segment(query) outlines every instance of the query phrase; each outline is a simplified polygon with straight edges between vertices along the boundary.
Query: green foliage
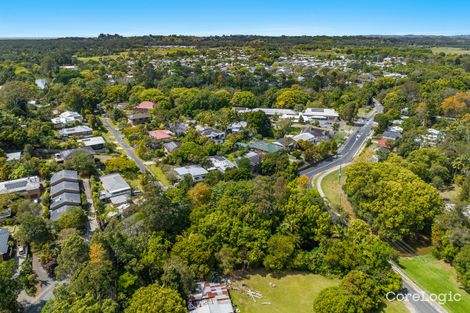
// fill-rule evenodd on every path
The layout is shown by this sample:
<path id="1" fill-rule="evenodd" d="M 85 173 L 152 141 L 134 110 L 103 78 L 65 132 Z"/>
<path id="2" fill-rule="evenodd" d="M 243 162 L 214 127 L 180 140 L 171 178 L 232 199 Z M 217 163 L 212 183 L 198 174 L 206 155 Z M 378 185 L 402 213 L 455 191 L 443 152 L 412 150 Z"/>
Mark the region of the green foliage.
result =
<path id="1" fill-rule="evenodd" d="M 55 223 L 55 224 L 59 230 L 70 228 L 74 228 L 78 230 L 83 234 L 86 230 L 87 216 L 85 212 L 82 208 L 76 207 L 72 207 L 62 214 L 62 215 Z"/>
<path id="2" fill-rule="evenodd" d="M 374 228 L 378 230 L 379 234 L 387 237 L 393 240 L 414 237 L 421 233 L 429 233 L 433 219 L 442 209 L 442 199 L 434 188 L 428 185 L 410 171 L 394 164 L 386 163 L 355 163 L 346 169 L 347 182 L 344 188 L 349 198 L 356 206 L 358 214 L 370 222 Z"/>
<path id="3" fill-rule="evenodd" d="M 257 106 L 257 102 L 258 102 L 256 97 L 252 92 L 246 91 L 241 91 L 235 93 L 230 101 L 230 105 L 237 107 L 245 107 L 252 108 Z"/>
<path id="4" fill-rule="evenodd" d="M 10 260 L 8 261 L 1 261 L 0 264 L 0 311 L 9 312 L 15 312 L 17 306 L 16 299 L 19 294 L 21 289 L 20 284 L 17 278 L 15 278 L 16 264 L 16 260 Z"/>
<path id="5" fill-rule="evenodd" d="M 88 246 L 83 238 L 77 235 L 70 235 L 63 241 L 61 247 L 61 251 L 58 257 L 57 261 L 58 265 L 55 270 L 55 272 L 58 278 L 63 279 L 71 277 L 75 272 L 78 269 L 83 266 L 88 259 Z"/>
<path id="6" fill-rule="evenodd" d="M 133 295 L 128 308 L 126 308 L 125 313 L 186 313 L 185 301 L 181 298 L 177 292 L 171 289 L 153 284 L 139 289 Z"/>
<path id="7" fill-rule="evenodd" d="M 458 277 L 463 286 L 465 290 L 470 291 L 470 244 L 465 245 L 456 256 L 454 260 L 453 265 L 458 273 Z"/>
<path id="8" fill-rule="evenodd" d="M 90 156 L 85 153 L 81 152 L 80 152 L 73 154 L 73 156 L 65 161 L 64 165 L 66 169 L 70 169 L 78 171 L 81 175 L 89 175 L 93 173 L 95 169 L 94 160 Z"/>

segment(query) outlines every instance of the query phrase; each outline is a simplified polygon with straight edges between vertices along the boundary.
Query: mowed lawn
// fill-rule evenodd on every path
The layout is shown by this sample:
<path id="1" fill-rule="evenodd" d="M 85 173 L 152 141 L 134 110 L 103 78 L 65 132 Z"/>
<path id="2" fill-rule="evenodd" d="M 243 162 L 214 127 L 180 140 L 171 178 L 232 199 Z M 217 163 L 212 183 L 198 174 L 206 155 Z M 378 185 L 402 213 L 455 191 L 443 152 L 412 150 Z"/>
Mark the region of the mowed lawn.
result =
<path id="1" fill-rule="evenodd" d="M 232 289 L 230 293 L 233 303 L 239 310 L 240 313 L 313 313 L 313 302 L 322 289 L 339 285 L 340 279 L 326 277 L 309 273 L 295 272 L 284 272 L 279 275 L 273 275 L 262 272 L 255 272 L 233 282 L 232 287 L 241 287 L 243 284 L 247 288 L 262 294 L 262 298 L 255 301 L 245 293 Z M 377 312 L 386 313 L 407 313 L 408 311 L 403 303 L 397 302 L 386 303 L 387 307 Z M 271 284 L 275 285 L 274 289 Z"/>
<path id="2" fill-rule="evenodd" d="M 312 313 L 313 309 L 313 301 L 323 289 L 330 287 L 339 285 L 339 279 L 329 278 L 314 274 L 297 272 L 285 272 L 279 275 L 273 276 L 260 271 L 249 275 L 239 280 L 234 281 L 232 287 L 240 287 L 244 284 L 246 287 L 263 295 L 262 299 L 255 299 L 256 302 L 246 294 L 232 289 L 230 292 L 233 302 L 242 313 Z M 277 286 L 273 288 L 270 283 Z"/>
<path id="3" fill-rule="evenodd" d="M 455 270 L 451 266 L 429 254 L 428 255 L 404 258 L 400 258 L 400 265 L 403 269 L 405 273 L 424 289 L 430 293 L 439 294 L 452 292 L 452 294 L 458 293 L 462 296 L 462 300 L 458 302 L 448 302 L 443 305 L 449 312 L 458 313 L 466 313 L 470 312 L 470 295 L 460 288 Z"/>

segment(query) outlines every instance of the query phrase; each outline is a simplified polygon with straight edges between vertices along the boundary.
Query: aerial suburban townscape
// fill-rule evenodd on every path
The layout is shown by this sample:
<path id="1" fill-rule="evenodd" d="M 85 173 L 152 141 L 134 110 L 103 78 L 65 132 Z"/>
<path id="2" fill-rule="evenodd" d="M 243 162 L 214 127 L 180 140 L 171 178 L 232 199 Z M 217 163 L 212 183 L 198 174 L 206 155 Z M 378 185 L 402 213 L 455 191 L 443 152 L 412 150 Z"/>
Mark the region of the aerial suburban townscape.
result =
<path id="1" fill-rule="evenodd" d="M 306 7 L 286 8 L 286 19 L 272 32 L 240 25 L 239 32 L 224 30 L 203 33 L 213 17 L 200 12 L 196 3 L 181 1 L 185 18 L 157 13 L 170 9 L 146 2 L 139 12 L 127 1 L 119 1 L 113 9 L 98 3 L 94 15 L 81 9 L 95 10 L 91 1 L 78 1 L 68 14 L 72 22 L 76 13 L 88 25 L 61 28 L 52 19 L 39 25 L 29 25 L 38 4 L 27 1 L 25 24 L 19 25 L 18 4 L 7 4 L 11 14 L 0 25 L 0 85 L 0 312 L 90 313 L 313 313 L 470 313 L 470 34 L 470 23 L 456 24 L 458 33 L 434 32 L 432 21 L 428 33 L 400 36 L 411 24 L 372 27 L 371 21 L 358 19 L 341 28 L 327 36 L 322 31 L 320 20 L 302 30 L 290 13 L 307 14 L 327 9 L 326 3 L 317 8 L 300 0 Z M 242 1 L 228 10 L 223 3 L 217 8 L 228 21 L 243 7 L 259 11 L 258 5 Z M 162 36 L 151 19 L 131 27 L 136 17 L 148 17 L 152 9 L 171 32 Z M 173 35 L 181 26 L 191 9 L 201 18 L 179 34 Z M 42 7 L 60 14 L 68 5 L 44 2 Z M 279 3 L 265 3 L 265 15 L 281 13 Z M 424 8 L 439 11 L 436 1 L 409 8 L 415 13 Z M 137 32 L 131 35 L 102 32 L 113 27 Z M 112 14 L 133 16 L 126 22 L 113 24 Z M 248 13 L 243 21 L 254 27 L 254 17 Z M 108 16 L 110 24 L 95 20 L 95 16 Z M 457 11 L 470 12 L 467 3 Z M 363 5 L 373 10 L 372 0 Z M 298 25 L 295 32 L 286 24 Z"/>

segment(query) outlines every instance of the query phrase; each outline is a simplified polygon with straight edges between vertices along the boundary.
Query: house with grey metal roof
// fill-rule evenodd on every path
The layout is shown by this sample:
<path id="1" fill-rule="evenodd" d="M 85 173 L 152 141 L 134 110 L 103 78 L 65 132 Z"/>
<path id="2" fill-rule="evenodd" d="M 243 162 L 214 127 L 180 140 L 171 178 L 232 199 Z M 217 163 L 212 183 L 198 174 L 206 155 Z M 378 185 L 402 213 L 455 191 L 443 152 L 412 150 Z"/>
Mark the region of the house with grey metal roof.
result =
<path id="1" fill-rule="evenodd" d="M 66 192 L 59 195 L 51 199 L 50 209 L 53 210 L 59 209 L 61 207 L 66 205 L 71 206 L 80 207 L 81 205 L 81 199 L 80 194 Z"/>
<path id="2" fill-rule="evenodd" d="M 51 197 L 55 197 L 61 194 L 66 193 L 74 193 L 79 194 L 80 192 L 79 182 L 63 181 L 59 183 L 51 186 L 51 188 L 50 193 Z"/>
<path id="3" fill-rule="evenodd" d="M 114 173 L 99 177 L 104 189 L 101 193 L 100 198 L 104 199 L 108 199 L 116 196 L 123 195 L 130 195 L 132 191 L 129 185 L 119 173 Z"/>
<path id="4" fill-rule="evenodd" d="M 74 207 L 80 207 L 77 205 L 64 205 L 59 208 L 55 210 L 51 210 L 50 213 L 50 220 L 52 221 L 56 221 L 66 212 L 71 208 Z"/>
<path id="5" fill-rule="evenodd" d="M 168 154 L 172 152 L 180 146 L 181 146 L 181 143 L 173 141 L 162 144 L 164 145 L 164 151 L 167 155 Z"/>
<path id="6" fill-rule="evenodd" d="M 65 150 L 55 154 L 55 160 L 59 163 L 69 159 L 76 154 L 81 153 L 82 153 L 88 156 L 92 159 L 94 154 L 95 153 L 93 149 L 89 147 L 79 147 L 81 148 L 71 149 Z"/>
<path id="7" fill-rule="evenodd" d="M 74 182 L 78 182 L 78 172 L 73 170 L 63 170 L 56 173 L 51 177 L 50 182 L 51 186 L 58 184 L 64 181 Z"/>
<path id="8" fill-rule="evenodd" d="M 261 155 L 253 151 L 251 151 L 237 158 L 237 161 L 239 161 L 242 159 L 247 159 L 249 162 L 251 167 L 253 168 L 259 165 L 261 161 Z"/>
<path id="9" fill-rule="evenodd" d="M 179 179 L 183 179 L 186 176 L 190 176 L 193 180 L 195 182 L 199 182 L 203 180 L 208 171 L 199 165 L 188 165 L 190 166 L 179 167 L 173 168 L 176 173 Z"/>
<path id="10" fill-rule="evenodd" d="M 1 228 L 0 229 L 0 260 L 2 260 L 4 254 L 8 253 L 9 248 L 8 246 L 9 232 L 7 229 Z"/>
<path id="11" fill-rule="evenodd" d="M 92 134 L 93 130 L 93 129 L 88 126 L 84 125 L 80 125 L 74 127 L 61 129 L 59 132 L 60 135 L 64 137 L 79 136 L 88 136 Z"/>
<path id="12" fill-rule="evenodd" d="M 94 150 L 99 150 L 104 149 L 104 146 L 106 142 L 103 137 L 99 136 L 95 136 L 97 137 L 91 137 L 77 140 L 77 142 L 82 143 L 85 147 L 89 147 L 93 149 Z"/>

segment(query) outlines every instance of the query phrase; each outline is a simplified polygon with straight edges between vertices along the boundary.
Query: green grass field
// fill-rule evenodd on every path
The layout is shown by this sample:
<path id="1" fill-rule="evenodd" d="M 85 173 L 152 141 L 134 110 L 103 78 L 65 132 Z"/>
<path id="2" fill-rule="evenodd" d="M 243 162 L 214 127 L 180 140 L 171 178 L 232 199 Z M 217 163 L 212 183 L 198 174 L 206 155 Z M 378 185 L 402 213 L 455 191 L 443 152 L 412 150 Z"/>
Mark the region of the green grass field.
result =
<path id="1" fill-rule="evenodd" d="M 451 54 L 456 55 L 468 55 L 470 54 L 470 50 L 466 50 L 461 48 L 447 47 L 433 47 L 431 49 L 434 54 L 438 54 L 442 52 L 443 52 L 447 55 Z"/>
<path id="2" fill-rule="evenodd" d="M 264 273 L 266 272 L 257 272 L 234 281 L 232 287 L 239 287 L 244 286 L 262 294 L 262 298 L 255 301 L 245 293 L 232 289 L 230 293 L 233 303 L 240 311 L 240 313 L 312 313 L 312 309 L 314 300 L 323 289 L 339 285 L 339 279 L 329 278 L 322 276 L 308 273 L 296 272 L 283 272 L 280 276 Z M 408 312 L 403 303 L 397 302 L 387 303 L 385 308 L 376 312 L 389 313 L 403 313 Z M 271 284 L 276 286 L 274 289 Z"/>
<path id="3" fill-rule="evenodd" d="M 399 262 L 405 273 L 424 289 L 431 293 L 439 294 L 452 292 L 453 294 L 458 293 L 462 295 L 462 300 L 458 302 L 448 302 L 443 305 L 449 312 L 456 313 L 466 313 L 470 312 L 470 294 L 466 293 L 463 289 L 459 288 L 459 284 L 457 281 L 457 276 L 455 271 L 449 264 L 437 259 L 431 255 L 420 256 L 407 258 L 401 258 Z"/>
<path id="4" fill-rule="evenodd" d="M 337 177 L 340 171 L 339 169 L 328 174 L 322 179 L 321 186 L 323 191 L 326 197 L 330 202 L 333 208 L 342 208 L 349 216 L 354 217 L 355 215 L 353 208 L 350 202 L 348 201 L 347 196 L 343 191 L 342 188 L 346 180 L 345 174 L 345 168 L 341 168 L 341 177 Z"/>
<path id="5" fill-rule="evenodd" d="M 330 287 L 335 286 L 339 284 L 339 280 L 328 278 L 318 275 L 292 272 L 288 273 L 284 273 L 278 277 L 260 272 L 248 276 L 234 282 L 233 286 L 239 287 L 243 284 L 252 290 L 260 293 L 264 296 L 254 302 L 247 294 L 234 290 L 230 291 L 233 302 L 239 309 L 241 313 L 304 313 L 311 313 L 314 300 L 321 290 Z M 271 287 L 270 283 L 276 284 L 275 288 Z"/>

